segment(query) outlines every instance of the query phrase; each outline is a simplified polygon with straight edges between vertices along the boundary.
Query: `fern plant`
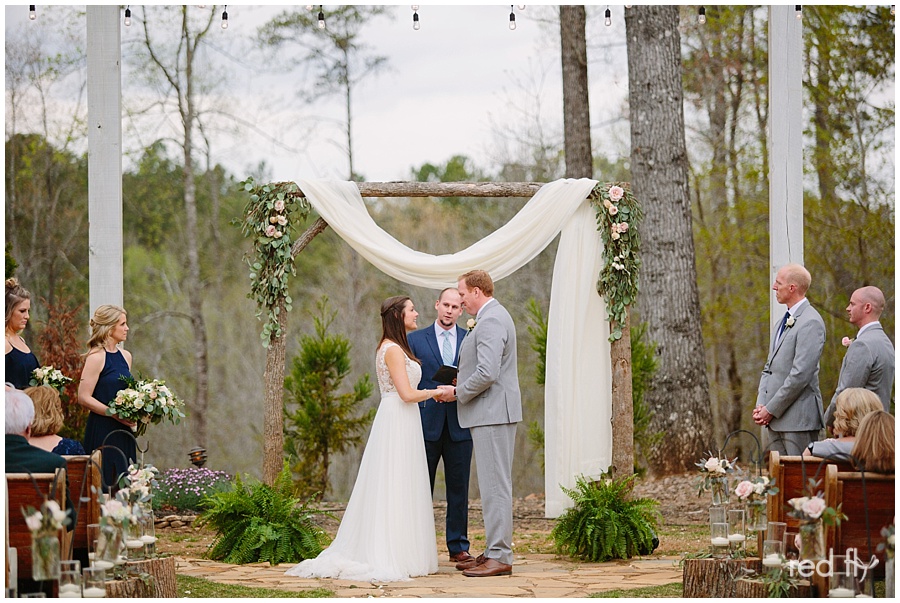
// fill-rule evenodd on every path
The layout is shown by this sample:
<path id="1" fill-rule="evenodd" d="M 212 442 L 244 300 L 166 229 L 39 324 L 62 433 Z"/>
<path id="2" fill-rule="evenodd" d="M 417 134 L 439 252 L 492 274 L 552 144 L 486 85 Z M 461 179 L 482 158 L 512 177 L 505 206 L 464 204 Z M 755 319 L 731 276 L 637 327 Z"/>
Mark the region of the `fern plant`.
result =
<path id="1" fill-rule="evenodd" d="M 306 503 L 293 496 L 292 475 L 286 463 L 272 486 L 256 481 L 245 483 L 238 475 L 231 490 L 210 495 L 201 503 L 202 511 L 198 519 L 199 525 L 206 525 L 218 532 L 207 552 L 207 558 L 237 564 L 267 561 L 273 565 L 280 563 L 295 563 L 318 555 L 328 540 L 326 533 L 311 520 L 315 514 L 330 515 L 322 511 L 309 509 Z"/>
<path id="2" fill-rule="evenodd" d="M 658 501 L 647 498 L 630 498 L 634 475 L 612 479 L 603 479 L 597 482 L 589 482 L 582 477 L 577 478 L 575 489 L 562 489 L 576 503 L 559 518 L 552 532 L 557 552 L 591 562 L 600 562 L 615 559 L 626 559 L 635 555 L 652 553 L 654 546 L 655 531 L 659 522 Z"/>

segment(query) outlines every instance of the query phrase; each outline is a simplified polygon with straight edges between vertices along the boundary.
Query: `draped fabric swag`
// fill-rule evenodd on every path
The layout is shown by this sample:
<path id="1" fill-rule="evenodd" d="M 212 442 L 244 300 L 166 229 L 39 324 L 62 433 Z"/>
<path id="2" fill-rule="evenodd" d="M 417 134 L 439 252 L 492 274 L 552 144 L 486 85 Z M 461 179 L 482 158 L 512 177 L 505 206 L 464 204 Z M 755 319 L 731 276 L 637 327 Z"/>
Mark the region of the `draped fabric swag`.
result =
<path id="1" fill-rule="evenodd" d="M 596 480 L 611 464 L 611 377 L 609 332 L 604 303 L 595 286 L 602 264 L 602 242 L 596 227 L 594 210 L 586 199 L 598 181 L 587 179 L 562 179 L 546 184 L 507 224 L 466 249 L 451 254 L 431 255 L 408 248 L 374 223 L 354 182 L 301 179 L 297 184 L 321 217 L 355 250 L 383 272 L 405 283 L 437 289 L 456 285 L 458 275 L 473 269 L 484 269 L 498 282 L 534 258 L 561 232 L 552 281 L 548 328 L 545 395 L 545 463 L 546 517 L 556 517 L 572 504 L 560 487 L 574 488 L 577 474 Z M 503 303 L 502 286 L 496 296 Z"/>

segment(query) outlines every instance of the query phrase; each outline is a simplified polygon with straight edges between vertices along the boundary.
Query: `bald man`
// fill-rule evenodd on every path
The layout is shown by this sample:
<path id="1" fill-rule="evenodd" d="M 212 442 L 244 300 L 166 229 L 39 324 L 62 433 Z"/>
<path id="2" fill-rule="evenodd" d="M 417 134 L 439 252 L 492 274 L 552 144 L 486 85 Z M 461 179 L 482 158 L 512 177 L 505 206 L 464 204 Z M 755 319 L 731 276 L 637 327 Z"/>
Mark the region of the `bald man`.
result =
<path id="1" fill-rule="evenodd" d="M 825 343 L 825 325 L 820 315 L 805 297 L 811 283 L 809 271 L 797 264 L 788 264 L 779 269 L 772 287 L 778 302 L 787 306 L 787 311 L 779 322 L 760 381 L 756 407 L 753 412 L 753 419 L 759 425 L 767 427 L 768 448 L 784 455 L 799 456 L 810 442 L 818 440 L 819 431 L 824 427 L 822 398 L 819 386 L 819 362 Z"/>
<path id="2" fill-rule="evenodd" d="M 885 303 L 884 293 L 878 288 L 871 285 L 855 290 L 846 309 L 851 324 L 858 328 L 857 336 L 850 344 L 842 363 L 837 387 L 825 415 L 826 425 L 832 428 L 834 420 L 835 400 L 844 389 L 855 387 L 865 388 L 877 394 L 883 405 L 885 411 L 890 412 L 891 395 L 895 371 L 895 351 L 892 343 L 879 322 Z"/>

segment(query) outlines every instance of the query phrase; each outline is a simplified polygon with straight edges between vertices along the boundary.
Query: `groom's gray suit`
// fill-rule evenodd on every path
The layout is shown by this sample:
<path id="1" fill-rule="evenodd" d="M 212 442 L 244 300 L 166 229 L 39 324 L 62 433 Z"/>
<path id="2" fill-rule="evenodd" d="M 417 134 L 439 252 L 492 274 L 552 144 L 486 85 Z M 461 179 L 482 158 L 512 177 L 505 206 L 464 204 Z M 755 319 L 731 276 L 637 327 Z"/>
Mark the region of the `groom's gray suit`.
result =
<path id="1" fill-rule="evenodd" d="M 459 426 L 470 428 L 473 440 L 479 486 L 481 495 L 486 539 L 485 556 L 511 566 L 513 561 L 512 546 L 512 464 L 517 422 L 522 420 L 521 397 L 517 373 L 516 333 L 512 318 L 505 308 L 492 298 L 478 312 L 476 325 L 465 338 L 460 349 L 457 388 Z"/>
<path id="2" fill-rule="evenodd" d="M 768 426 L 771 449 L 789 455 L 800 455 L 809 442 L 818 440 L 818 433 L 824 426 L 823 406 L 818 377 L 820 359 L 825 343 L 825 325 L 820 315 L 806 300 L 793 315 L 794 325 L 785 328 L 782 336 L 776 340 L 762 373 L 758 391 L 757 406 L 762 405 L 774 416 Z"/>

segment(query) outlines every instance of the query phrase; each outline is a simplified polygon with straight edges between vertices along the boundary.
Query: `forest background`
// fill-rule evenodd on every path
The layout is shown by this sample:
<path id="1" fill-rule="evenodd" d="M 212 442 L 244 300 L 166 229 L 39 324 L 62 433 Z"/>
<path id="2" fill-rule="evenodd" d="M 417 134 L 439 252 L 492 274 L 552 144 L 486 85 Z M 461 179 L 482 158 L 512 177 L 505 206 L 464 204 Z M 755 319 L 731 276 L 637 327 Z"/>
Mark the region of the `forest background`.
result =
<path id="1" fill-rule="evenodd" d="M 180 8 L 137 7 L 134 26 L 144 31 L 123 47 L 125 304 L 131 328 L 128 344 L 140 374 L 163 379 L 188 403 L 188 418 L 180 425 L 151 427 L 149 460 L 161 468 L 188 465 L 187 452 L 198 444 L 208 449 L 210 468 L 259 475 L 262 455 L 263 350 L 244 258 L 250 247 L 235 225 L 247 200 L 238 183 L 251 175 L 258 183 L 272 180 L 272 168 L 264 163 L 244 174 L 220 162 L 215 133 L 259 127 L 214 101 L 229 84 L 228 61 L 236 58 L 291 75 L 302 98 L 282 102 L 339 106 L 338 119 L 310 120 L 308 136 L 341 139 L 339 160 L 325 162 L 322 173 L 295 176 L 386 179 L 354 170 L 353 108 L 365 104 L 365 86 L 386 64 L 378 49 L 364 46 L 362 32 L 408 7 L 352 11 L 344 7 L 329 12 L 329 31 L 346 33 L 344 48 L 328 38 L 297 35 L 298 44 L 287 44 L 270 21 L 241 53 L 206 34 L 219 27 L 220 8 L 181 21 Z M 683 7 L 680 27 L 693 227 L 704 346 L 715 437 L 712 448 L 734 429 L 751 427 L 750 413 L 769 340 L 767 57 L 766 7 L 708 8 L 706 25 L 697 26 L 695 7 Z M 826 320 L 827 336 L 819 380 L 826 404 L 833 393 L 844 352 L 840 338 L 855 335 L 844 310 L 854 289 L 866 283 L 881 287 L 889 300 L 882 322 L 889 335 L 895 328 L 894 18 L 887 7 L 804 6 L 804 211 L 806 264 L 814 278 L 809 298 Z M 8 276 L 13 272 L 34 297 L 32 321 L 24 336 L 40 357 L 42 337 L 57 331 L 60 316 L 87 325 L 88 260 L 84 13 L 62 6 L 33 23 L 6 31 L 5 237 Z M 382 298 L 408 292 L 421 312 L 420 327 L 431 323 L 436 292 L 396 282 L 370 266 L 328 229 L 298 257 L 288 343 L 288 371 L 300 337 L 313 333 L 317 305 L 325 296 L 336 317 L 331 330 L 350 339 L 352 368 L 344 387 L 373 370 L 373 354 L 380 328 L 377 310 Z M 546 91 L 526 83 L 536 74 L 512 71 L 509 101 L 516 127 L 497 122 L 490 150 L 476 161 L 468 148 L 448 149 L 444 157 L 424 157 L 409 169 L 408 180 L 551 181 L 564 175 L 562 114 L 543 111 Z M 506 222 L 525 202 L 521 200 L 447 199 L 366 201 L 379 224 L 408 246 L 429 253 L 448 253 L 474 243 Z M 532 297 L 547 311 L 555 250 L 554 244 L 516 274 L 498 283 L 497 296 L 517 319 L 525 421 L 543 423 L 543 391 L 536 381 L 537 354 L 531 349 L 527 305 Z M 629 181 L 628 106 L 623 99 L 611 114 L 592 107 L 595 179 Z M 513 487 L 517 496 L 543 491 L 540 452 L 519 429 Z M 588 60 L 592 80 L 610 57 L 624 52 L 624 41 L 599 43 L 603 10 L 588 6 Z M 361 446 L 333 461 L 331 498 L 346 499 L 355 477 Z M 559 33 L 558 12 L 554 7 L 528 7 L 529 15 L 551 41 Z M 192 94 L 203 102 L 186 137 L 180 109 Z M 195 347 L 198 314 L 209 351 L 205 370 L 198 371 Z M 208 399 L 199 413 L 195 405 L 198 381 L 208 381 Z M 195 49 L 191 72 L 175 59 L 184 48 Z M 83 351 L 86 329 L 66 345 Z M 191 276 L 191 249 L 197 252 L 199 274 Z M 147 120 L 170 125 L 166 129 L 146 128 Z M 379 399 L 374 394 L 361 406 L 373 409 Z M 52 101 L 61 93 L 71 100 L 64 105 Z"/>

